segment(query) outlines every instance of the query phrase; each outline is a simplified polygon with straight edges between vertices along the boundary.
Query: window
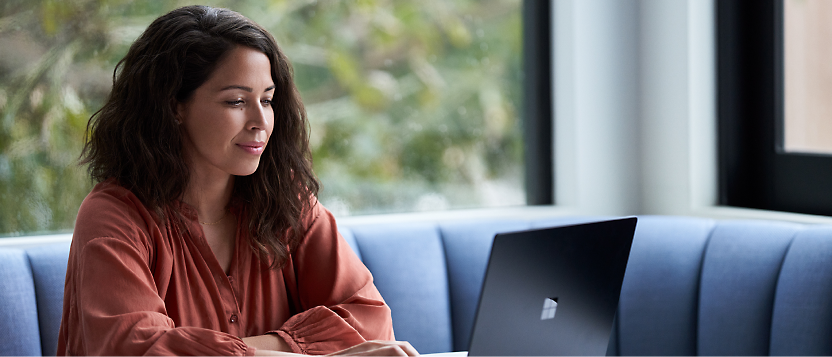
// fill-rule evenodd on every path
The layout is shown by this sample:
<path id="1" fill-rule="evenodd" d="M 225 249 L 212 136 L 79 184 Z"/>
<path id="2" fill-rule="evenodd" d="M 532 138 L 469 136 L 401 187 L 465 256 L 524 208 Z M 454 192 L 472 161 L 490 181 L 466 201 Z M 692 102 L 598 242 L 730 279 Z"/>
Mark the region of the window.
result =
<path id="1" fill-rule="evenodd" d="M 832 29 L 829 25 L 832 21 L 832 2 L 820 0 L 783 0 L 783 84 L 784 88 L 783 149 L 787 152 L 794 152 L 832 154 L 832 90 Z"/>
<path id="2" fill-rule="evenodd" d="M 827 52 L 830 48 L 823 39 L 828 38 L 829 6 L 825 1 L 803 0 L 756 0 L 752 1 L 717 1 L 718 100 L 720 165 L 720 203 L 734 206 L 814 214 L 832 215 L 832 157 L 828 148 L 831 141 L 828 108 L 830 70 Z"/>
<path id="3" fill-rule="evenodd" d="M 552 203 L 549 26 L 548 2 L 511 0 L 407 1 L 245 1 L 209 1 L 209 5 L 233 8 L 269 29 L 293 62 L 296 80 L 309 113 L 315 171 L 323 182 L 320 200 L 338 215 L 511 206 Z M 110 0 L 98 5 L 75 1 L 7 2 L 0 6 L 0 49 L 15 49 L 0 51 L 0 236 L 71 230 L 78 207 L 92 186 L 84 170 L 77 165 L 87 119 L 100 107 L 110 88 L 113 68 L 132 42 L 153 19 L 177 6 L 168 2 L 139 2 Z"/>

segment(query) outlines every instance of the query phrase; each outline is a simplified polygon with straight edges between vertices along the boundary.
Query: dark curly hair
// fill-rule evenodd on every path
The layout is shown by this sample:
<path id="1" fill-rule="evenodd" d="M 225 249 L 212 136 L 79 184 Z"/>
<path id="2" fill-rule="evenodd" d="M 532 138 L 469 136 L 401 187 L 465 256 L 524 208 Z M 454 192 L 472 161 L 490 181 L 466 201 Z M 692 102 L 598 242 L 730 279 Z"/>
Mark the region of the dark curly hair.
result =
<path id="1" fill-rule="evenodd" d="M 258 169 L 252 175 L 236 177 L 233 198 L 244 205 L 241 224 L 248 226 L 252 246 L 275 267 L 283 267 L 290 251 L 302 237 L 301 216 L 310 209 L 320 185 L 312 170 L 311 154 L 309 149 L 306 112 L 293 80 L 292 67 L 272 36 L 263 28 L 237 12 L 205 6 L 187 6 L 172 11 L 156 19 L 132 45 L 114 71 L 113 88 L 104 106 L 90 118 L 81 159 L 93 180 L 99 182 L 114 178 L 133 193 L 166 224 L 164 212 L 182 197 L 191 176 L 182 151 L 182 134 L 175 122 L 175 105 L 188 100 L 196 89 L 206 81 L 223 56 L 236 46 L 246 46 L 262 52 L 269 58 L 275 89 L 272 107 L 276 121 L 272 136 L 261 157 Z"/>

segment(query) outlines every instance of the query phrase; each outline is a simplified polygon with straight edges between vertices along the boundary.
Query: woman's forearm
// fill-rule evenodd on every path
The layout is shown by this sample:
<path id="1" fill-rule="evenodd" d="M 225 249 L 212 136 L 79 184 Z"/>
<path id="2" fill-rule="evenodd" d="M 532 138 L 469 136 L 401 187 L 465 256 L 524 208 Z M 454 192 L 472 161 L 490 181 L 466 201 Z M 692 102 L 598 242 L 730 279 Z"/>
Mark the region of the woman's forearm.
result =
<path id="1" fill-rule="evenodd" d="M 258 350 L 254 352 L 254 357 L 292 357 L 303 356 L 296 353 L 289 352 L 275 351 L 271 351 L 258 349 Z"/>
<path id="2" fill-rule="evenodd" d="M 253 336 L 242 338 L 243 342 L 250 347 L 255 347 L 257 350 L 255 355 L 268 356 L 297 356 L 297 354 L 291 352 L 290 346 L 279 336 L 275 334 L 264 334 L 266 335 Z"/>
<path id="3" fill-rule="evenodd" d="M 329 355 L 336 356 L 362 355 L 371 356 L 418 356 L 419 354 L 408 342 L 400 341 L 367 341 L 351 347 L 331 354 Z M 257 348 L 254 356 L 300 356 L 291 352 L 287 343 L 280 336 L 273 334 L 266 334 L 266 335 L 247 337 L 242 339 L 248 346 Z"/>

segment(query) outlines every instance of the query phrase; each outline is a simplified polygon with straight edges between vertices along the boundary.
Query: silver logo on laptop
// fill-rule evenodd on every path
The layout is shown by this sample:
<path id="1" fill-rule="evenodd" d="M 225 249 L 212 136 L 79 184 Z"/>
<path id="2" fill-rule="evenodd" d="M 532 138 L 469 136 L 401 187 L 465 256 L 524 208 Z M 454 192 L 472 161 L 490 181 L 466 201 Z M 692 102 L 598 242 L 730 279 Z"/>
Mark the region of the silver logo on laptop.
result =
<path id="1" fill-rule="evenodd" d="M 540 319 L 545 320 L 553 319 L 555 315 L 557 309 L 558 303 L 558 297 L 550 297 L 544 299 L 544 303 Z"/>

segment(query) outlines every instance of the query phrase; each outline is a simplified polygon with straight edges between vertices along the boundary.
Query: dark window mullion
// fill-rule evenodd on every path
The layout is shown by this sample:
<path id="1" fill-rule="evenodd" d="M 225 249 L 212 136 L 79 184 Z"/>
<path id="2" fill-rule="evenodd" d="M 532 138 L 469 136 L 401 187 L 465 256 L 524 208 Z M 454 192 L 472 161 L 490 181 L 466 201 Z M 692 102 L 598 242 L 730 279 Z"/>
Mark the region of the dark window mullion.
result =
<path id="1" fill-rule="evenodd" d="M 726 205 L 766 209 L 771 203 L 773 144 L 774 134 L 772 129 L 775 94 L 773 90 L 772 31 L 762 30 L 772 26 L 773 13 L 767 14 L 767 6 L 772 4 L 773 0 L 732 1 L 717 1 L 718 110 L 719 120 L 720 190 L 720 203 Z"/>
<path id="2" fill-rule="evenodd" d="M 524 70 L 523 97 L 523 112 L 524 156 L 526 200 L 528 205 L 546 205 L 554 203 L 554 197 L 552 128 L 551 51 L 551 19 L 550 2 L 546 0 L 524 0 L 523 5 L 523 66 Z"/>
<path id="3" fill-rule="evenodd" d="M 788 153 L 782 149 L 783 143 L 784 84 L 783 75 L 783 0 L 722 0 L 717 2 L 717 66 L 719 134 L 720 204 L 733 206 L 814 214 L 832 215 L 832 155 Z"/>

